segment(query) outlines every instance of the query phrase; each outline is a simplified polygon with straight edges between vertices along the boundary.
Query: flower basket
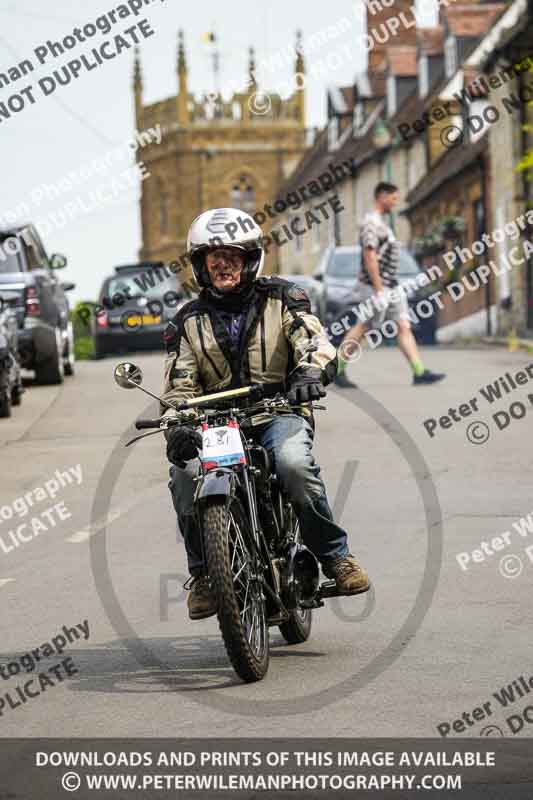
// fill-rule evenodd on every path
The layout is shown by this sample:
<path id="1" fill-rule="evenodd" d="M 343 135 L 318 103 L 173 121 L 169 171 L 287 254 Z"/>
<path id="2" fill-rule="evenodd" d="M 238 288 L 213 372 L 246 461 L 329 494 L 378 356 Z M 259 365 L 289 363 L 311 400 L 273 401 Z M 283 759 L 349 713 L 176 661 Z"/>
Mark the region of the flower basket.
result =
<path id="1" fill-rule="evenodd" d="M 444 239 L 451 240 L 455 240 L 459 239 L 466 229 L 466 224 L 463 218 L 458 216 L 451 216 L 443 219 L 439 226 L 439 233 Z"/>

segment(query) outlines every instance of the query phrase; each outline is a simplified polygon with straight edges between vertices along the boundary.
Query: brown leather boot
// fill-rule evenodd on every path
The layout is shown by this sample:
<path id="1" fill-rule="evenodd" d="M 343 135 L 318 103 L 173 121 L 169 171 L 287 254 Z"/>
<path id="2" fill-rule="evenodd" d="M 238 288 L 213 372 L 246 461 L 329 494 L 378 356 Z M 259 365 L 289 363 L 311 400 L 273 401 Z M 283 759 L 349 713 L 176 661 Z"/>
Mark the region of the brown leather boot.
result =
<path id="1" fill-rule="evenodd" d="M 204 575 L 192 577 L 190 585 L 190 592 L 187 601 L 190 619 L 195 620 L 206 618 L 216 614 L 216 606 L 215 599 L 211 590 L 208 577 Z"/>
<path id="2" fill-rule="evenodd" d="M 366 572 L 351 554 L 334 559 L 322 565 L 322 569 L 326 577 L 335 579 L 338 592 L 344 595 L 349 595 L 361 593 L 366 591 L 370 588 L 370 584 L 368 576 Z"/>

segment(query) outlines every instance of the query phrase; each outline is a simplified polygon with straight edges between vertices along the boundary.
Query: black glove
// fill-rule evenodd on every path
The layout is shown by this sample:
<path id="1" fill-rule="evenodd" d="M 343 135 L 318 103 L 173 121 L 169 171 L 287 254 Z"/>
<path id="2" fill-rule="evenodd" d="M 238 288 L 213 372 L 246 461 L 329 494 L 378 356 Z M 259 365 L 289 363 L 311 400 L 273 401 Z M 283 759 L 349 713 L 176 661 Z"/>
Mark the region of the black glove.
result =
<path id="1" fill-rule="evenodd" d="M 326 396 L 326 391 L 319 376 L 307 373 L 294 374 L 290 382 L 290 388 L 286 398 L 290 404 L 299 404 L 317 400 Z"/>
<path id="2" fill-rule="evenodd" d="M 175 427 L 170 429 L 167 435 L 167 456 L 168 460 L 177 466 L 183 468 L 185 467 L 185 462 L 193 459 L 198 456 L 198 451 L 202 446 L 202 435 L 190 427 Z"/>

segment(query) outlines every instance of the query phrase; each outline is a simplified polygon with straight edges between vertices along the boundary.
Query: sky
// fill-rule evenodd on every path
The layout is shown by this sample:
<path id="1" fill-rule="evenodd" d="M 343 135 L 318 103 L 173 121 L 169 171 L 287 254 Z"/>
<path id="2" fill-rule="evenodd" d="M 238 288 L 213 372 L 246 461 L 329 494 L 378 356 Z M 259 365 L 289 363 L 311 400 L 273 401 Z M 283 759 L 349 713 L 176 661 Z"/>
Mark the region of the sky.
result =
<path id="1" fill-rule="evenodd" d="M 77 79 L 45 96 L 37 81 L 50 76 L 68 62 L 146 18 L 154 34 L 145 40 L 137 27 L 135 35 L 140 36 L 145 104 L 171 96 L 177 92 L 176 59 L 178 28 L 184 29 L 189 78 L 189 90 L 198 94 L 215 89 L 211 46 L 205 43 L 203 34 L 212 30 L 217 33 L 220 58 L 219 82 L 223 92 L 245 88 L 249 46 L 255 47 L 260 88 L 284 93 L 293 73 L 292 59 L 285 56 L 300 28 L 305 39 L 324 30 L 328 44 L 314 47 L 306 57 L 307 127 L 324 126 L 326 119 L 326 92 L 329 85 L 348 85 L 366 66 L 366 55 L 357 42 L 365 30 L 364 0 L 331 0 L 327 3 L 273 0 L 264 4 L 234 0 L 223 4 L 209 0 L 196 5 L 178 5 L 174 0 L 154 0 L 135 16 L 119 19 L 108 34 L 99 34 L 54 58 L 45 43 L 56 42 L 122 5 L 115 0 L 93 0 L 89 5 L 78 0 L 59 0 L 45 5 L 35 0 L 4 0 L 0 8 L 0 73 L 5 73 L 24 59 L 30 59 L 36 69 L 7 86 L 0 86 L 0 106 L 29 85 L 35 102 L 31 103 L 27 92 L 23 109 L 0 121 L 2 180 L 0 222 L 15 216 L 23 222 L 41 222 L 47 253 L 65 253 L 69 262 L 61 278 L 77 283 L 70 300 L 95 299 L 102 280 L 116 264 L 136 262 L 141 241 L 139 202 L 141 177 L 133 169 L 134 108 L 132 87 L 133 49 L 128 49 L 88 71 L 82 69 Z M 433 0 L 422 0 L 424 20 L 433 21 Z M 39 64 L 35 49 L 40 47 L 44 64 Z"/>

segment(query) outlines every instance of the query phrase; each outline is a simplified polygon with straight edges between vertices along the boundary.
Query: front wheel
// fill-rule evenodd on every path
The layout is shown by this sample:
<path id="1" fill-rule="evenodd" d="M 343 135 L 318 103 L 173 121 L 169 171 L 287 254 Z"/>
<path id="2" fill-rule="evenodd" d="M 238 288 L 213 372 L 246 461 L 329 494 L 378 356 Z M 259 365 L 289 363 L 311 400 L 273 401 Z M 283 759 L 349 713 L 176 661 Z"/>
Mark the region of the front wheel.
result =
<path id="1" fill-rule="evenodd" d="M 236 672 L 245 682 L 261 681 L 268 669 L 269 659 L 269 640 L 265 599 L 262 587 L 262 565 L 253 554 L 248 523 L 240 501 L 233 497 L 229 502 L 215 501 L 205 507 L 203 514 L 203 529 L 210 585 L 215 595 L 219 624 L 227 653 Z"/>

